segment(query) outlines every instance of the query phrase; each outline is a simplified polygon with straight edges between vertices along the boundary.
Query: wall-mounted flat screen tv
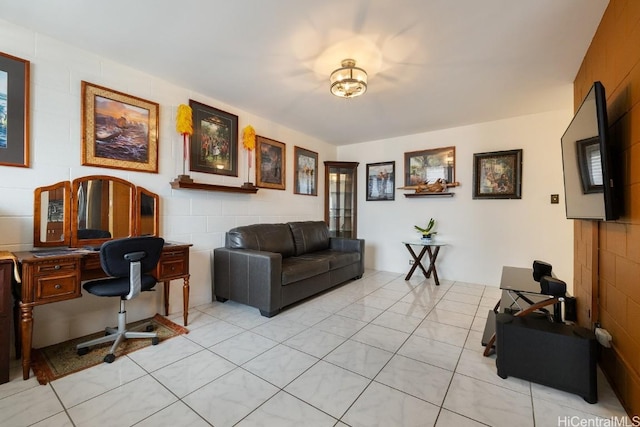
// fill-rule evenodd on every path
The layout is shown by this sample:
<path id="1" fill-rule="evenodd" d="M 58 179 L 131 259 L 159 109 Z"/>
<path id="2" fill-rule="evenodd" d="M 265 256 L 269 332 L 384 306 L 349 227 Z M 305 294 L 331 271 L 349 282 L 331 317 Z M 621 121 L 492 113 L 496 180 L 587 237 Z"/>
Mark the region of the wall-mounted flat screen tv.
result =
<path id="1" fill-rule="evenodd" d="M 567 219 L 606 220 L 615 220 L 619 217 L 618 201 L 619 197 L 616 179 L 613 174 L 612 163 L 615 154 L 613 144 L 609 137 L 605 92 L 603 85 L 599 82 L 595 82 L 580 106 L 570 124 L 561 139 L 565 194 L 566 214 Z"/>

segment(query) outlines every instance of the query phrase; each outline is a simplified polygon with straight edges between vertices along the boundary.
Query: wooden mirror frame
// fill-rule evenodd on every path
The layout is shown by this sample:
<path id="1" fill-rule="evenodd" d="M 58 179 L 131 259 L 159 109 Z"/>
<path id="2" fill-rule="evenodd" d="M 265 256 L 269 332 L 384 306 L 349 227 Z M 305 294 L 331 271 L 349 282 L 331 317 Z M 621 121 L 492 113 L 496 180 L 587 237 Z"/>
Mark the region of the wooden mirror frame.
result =
<path id="1" fill-rule="evenodd" d="M 118 236 L 121 237 L 129 237 L 135 235 L 135 222 L 136 188 L 131 182 L 116 177 L 101 175 L 94 175 L 90 176 L 86 176 L 73 180 L 72 185 L 72 193 L 71 228 L 72 232 L 71 239 L 71 247 L 83 247 L 87 246 L 94 247 L 98 247 L 103 243 L 112 239 L 112 237 L 100 238 L 94 238 L 82 239 L 78 238 L 79 224 L 78 216 L 79 205 L 78 190 L 83 183 L 90 181 L 107 181 L 111 183 L 118 183 L 129 188 L 129 211 L 127 217 L 127 223 L 128 231 L 127 236 Z"/>
<path id="2" fill-rule="evenodd" d="M 137 214 L 135 215 L 136 223 L 135 231 L 136 235 L 148 235 L 159 236 L 159 196 L 156 194 L 142 187 L 137 187 L 136 197 L 137 205 L 135 209 Z M 145 207 L 142 201 L 144 196 L 151 198 L 153 206 L 153 218 L 149 220 L 150 224 L 153 229 L 151 233 L 145 232 L 146 221 L 143 220 Z"/>
<path id="3" fill-rule="evenodd" d="M 124 179 L 106 175 L 91 175 L 77 178 L 71 182 L 67 181 L 60 182 L 49 186 L 39 187 L 34 190 L 34 208 L 33 247 L 57 247 L 68 246 L 77 248 L 90 247 L 96 248 L 112 238 L 78 239 L 78 199 L 76 195 L 81 183 L 92 180 L 106 180 L 123 184 L 130 189 L 128 224 L 129 236 L 150 235 L 159 236 L 159 196 L 145 188 L 139 187 Z M 42 194 L 48 191 L 58 190 L 62 189 L 64 198 L 63 205 L 64 206 L 62 228 L 63 236 L 60 240 L 53 242 L 41 241 L 43 232 L 47 232 L 47 224 L 42 222 L 48 220 L 48 215 L 42 211 Z M 153 207 L 152 218 L 141 218 L 145 216 L 141 210 L 146 209 L 141 202 L 144 196 L 151 198 Z"/>
<path id="4" fill-rule="evenodd" d="M 34 222 L 33 243 L 34 247 L 45 247 L 66 246 L 70 245 L 70 212 L 71 208 L 70 203 L 70 182 L 64 181 L 52 185 L 36 188 L 34 195 Z M 42 199 L 43 193 L 50 192 L 58 192 L 62 192 L 63 209 L 62 214 L 61 229 L 57 230 L 50 228 L 48 219 L 49 219 L 50 206 L 46 206 L 46 211 L 43 212 Z M 62 238 L 56 241 L 48 240 L 49 235 L 55 232 L 62 232 Z M 41 240 L 43 236 L 43 230 L 45 233 L 45 241 Z M 46 226 L 41 222 L 44 220 L 48 221 Z"/>

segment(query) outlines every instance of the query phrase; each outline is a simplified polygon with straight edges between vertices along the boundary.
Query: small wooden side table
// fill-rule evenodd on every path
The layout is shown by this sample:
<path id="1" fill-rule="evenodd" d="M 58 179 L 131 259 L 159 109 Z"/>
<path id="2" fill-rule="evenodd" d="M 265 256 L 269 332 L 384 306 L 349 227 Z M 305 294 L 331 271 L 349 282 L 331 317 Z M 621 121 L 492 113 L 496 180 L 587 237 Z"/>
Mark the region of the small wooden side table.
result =
<path id="1" fill-rule="evenodd" d="M 414 261 L 413 265 L 404 280 L 409 280 L 418 266 L 422 271 L 426 278 L 430 278 L 431 274 L 433 274 L 434 282 L 436 286 L 439 286 L 439 281 L 435 264 L 441 247 L 448 245 L 445 243 L 434 241 L 412 240 L 414 241 L 404 241 L 403 243 L 411 255 Z M 422 262 L 425 253 L 428 254 L 429 262 L 429 266 L 426 270 Z M 419 246 L 422 248 L 417 256 L 413 249 L 413 246 Z"/>

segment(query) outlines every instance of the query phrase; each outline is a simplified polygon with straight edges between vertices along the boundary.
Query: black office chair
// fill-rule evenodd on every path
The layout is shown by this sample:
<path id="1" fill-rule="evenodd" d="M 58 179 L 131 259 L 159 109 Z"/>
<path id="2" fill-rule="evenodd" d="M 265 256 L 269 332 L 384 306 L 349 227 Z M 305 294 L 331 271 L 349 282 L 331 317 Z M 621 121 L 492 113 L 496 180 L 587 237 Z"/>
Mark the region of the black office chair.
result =
<path id="1" fill-rule="evenodd" d="M 549 298 L 535 303 L 532 301 L 530 306 L 513 314 L 514 317 L 525 317 L 531 313 L 538 312 L 543 314 L 551 320 L 558 323 L 562 323 L 561 304 L 569 299 L 566 294 L 566 283 L 556 278 L 546 275 L 536 278 L 534 272 L 534 277 L 540 284 L 541 289 L 540 294 L 549 296 Z M 493 353 L 496 340 L 496 333 L 493 333 L 486 345 L 483 354 L 486 357 Z M 545 307 L 554 305 L 553 315 Z M 575 299 L 573 299 L 573 307 L 571 310 L 575 312 Z"/>
<path id="2" fill-rule="evenodd" d="M 126 318 L 125 301 L 133 298 L 143 291 L 150 291 L 156 285 L 156 278 L 148 273 L 156 267 L 165 241 L 158 237 L 145 236 L 112 240 L 103 244 L 100 250 L 100 259 L 103 270 L 111 277 L 86 282 L 83 287 L 86 291 L 97 296 L 120 297 L 120 309 L 117 328 L 106 328 L 106 336 L 76 345 L 77 354 L 82 355 L 88 353 L 90 346 L 114 341 L 109 353 L 104 358 L 105 363 L 112 363 L 115 359 L 115 350 L 122 341 L 129 338 L 151 338 L 154 346 L 160 341 L 156 333 L 150 332 L 135 332 L 126 330 Z M 147 331 L 154 330 L 151 328 L 147 327 Z"/>

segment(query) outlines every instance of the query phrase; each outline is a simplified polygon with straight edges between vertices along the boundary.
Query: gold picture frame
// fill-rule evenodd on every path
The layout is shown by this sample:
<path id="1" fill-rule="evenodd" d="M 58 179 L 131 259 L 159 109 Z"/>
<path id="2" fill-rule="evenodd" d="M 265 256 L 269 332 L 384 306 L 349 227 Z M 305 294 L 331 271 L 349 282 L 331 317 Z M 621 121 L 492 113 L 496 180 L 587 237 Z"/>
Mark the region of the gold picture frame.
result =
<path id="1" fill-rule="evenodd" d="M 158 173 L 158 140 L 159 104 L 107 88 L 82 81 L 82 165 L 155 173 Z"/>
<path id="2" fill-rule="evenodd" d="M 30 62 L 26 60 L 0 52 L 0 166 L 29 167 L 29 138 L 30 126 L 29 122 L 30 102 Z"/>
<path id="3" fill-rule="evenodd" d="M 286 189 L 286 147 L 284 143 L 260 136 L 256 136 L 256 187 L 284 190 Z"/>

